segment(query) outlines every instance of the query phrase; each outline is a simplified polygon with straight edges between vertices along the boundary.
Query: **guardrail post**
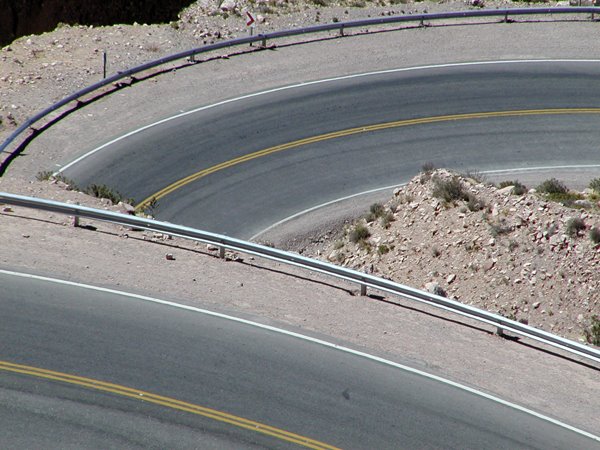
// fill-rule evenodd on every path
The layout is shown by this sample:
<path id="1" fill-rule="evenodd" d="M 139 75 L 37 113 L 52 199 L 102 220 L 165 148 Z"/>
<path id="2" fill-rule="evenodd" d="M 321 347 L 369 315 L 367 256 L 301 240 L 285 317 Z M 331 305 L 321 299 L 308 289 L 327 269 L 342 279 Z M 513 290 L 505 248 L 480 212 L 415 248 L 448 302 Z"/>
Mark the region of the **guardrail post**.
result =
<path id="1" fill-rule="evenodd" d="M 265 48 L 266 48 L 267 44 L 266 45 L 267 40 L 266 37 L 263 36 L 262 41 L 262 47 Z"/>
<path id="2" fill-rule="evenodd" d="M 223 246 L 219 246 L 219 258 L 224 259 L 225 257 L 225 247 Z"/>
<path id="3" fill-rule="evenodd" d="M 342 26 L 344 25 L 340 26 L 340 36 L 343 36 L 341 37 L 345 36 L 344 31 L 344 26 Z"/>
<path id="4" fill-rule="evenodd" d="M 367 285 L 365 284 L 361 284 L 360 287 L 360 295 L 362 296 L 366 296 L 367 294 Z"/>
<path id="5" fill-rule="evenodd" d="M 105 49 L 103 52 L 103 77 L 105 80 L 107 73 L 107 53 Z"/>
<path id="6" fill-rule="evenodd" d="M 504 337 L 505 336 L 503 328 L 502 328 L 498 326 L 496 330 L 496 334 L 501 337 Z"/>

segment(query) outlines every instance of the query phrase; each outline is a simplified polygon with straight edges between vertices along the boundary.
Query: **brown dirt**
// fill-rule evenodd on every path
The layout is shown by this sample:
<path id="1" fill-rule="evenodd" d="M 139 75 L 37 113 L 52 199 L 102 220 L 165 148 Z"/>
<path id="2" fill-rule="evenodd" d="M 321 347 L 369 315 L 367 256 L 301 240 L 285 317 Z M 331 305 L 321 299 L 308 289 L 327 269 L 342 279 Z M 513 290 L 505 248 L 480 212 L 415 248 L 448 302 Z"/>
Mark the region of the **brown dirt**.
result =
<path id="1" fill-rule="evenodd" d="M 481 389 L 597 433 L 597 400 L 600 396 L 599 368 L 540 350 L 536 344 L 505 340 L 494 335 L 493 330 L 476 323 L 400 299 L 357 296 L 355 286 L 284 266 L 233 254 L 228 261 L 220 260 L 203 245 L 141 233 L 106 224 L 94 223 L 95 230 L 70 227 L 68 218 L 17 208 L 0 211 L 0 267 L 149 294 L 193 305 L 216 309 L 320 336 L 369 351 Z M 236 15 L 206 17 L 199 8 L 183 13 L 179 26 L 62 27 L 52 33 L 22 38 L 0 51 L 0 139 L 4 137 L 32 112 L 101 77 L 101 52 L 108 50 L 111 71 L 214 40 L 245 32 L 243 18 Z M 1 190 L 107 208 L 104 202 L 65 189 L 57 184 L 35 181 L 35 174 L 80 151 L 61 137 L 36 139 L 36 158 L 21 158 L 0 181 Z M 472 59 L 477 52 L 467 45 L 474 37 L 455 28 L 434 30 L 428 36 L 437 43 L 432 52 L 407 52 L 399 66 L 430 58 L 437 61 L 458 59 L 443 46 L 449 39 L 446 33 L 455 33 L 452 42 L 462 42 L 461 58 Z M 549 54 L 592 55 L 597 45 L 597 27 L 580 24 L 585 31 L 566 48 L 569 39 L 557 39 L 544 47 Z M 300 9 L 293 13 L 265 15 L 264 30 L 315 23 L 317 9 Z M 101 105 L 84 110 L 82 117 L 65 125 L 70 134 L 94 135 L 85 114 L 98 114 L 98 109 L 106 108 L 108 117 L 124 103 L 113 96 Z M 392 9 L 341 8 L 318 11 L 321 22 L 381 13 Z M 160 88 L 185 80 L 187 75 L 170 73 L 141 85 L 138 94 L 152 84 Z M 319 75 L 308 65 L 299 63 L 298 73 L 314 78 L 329 70 L 352 72 L 337 60 L 331 67 L 319 66 Z M 472 273 L 455 264 L 456 279 L 449 291 L 463 300 L 469 297 L 472 287 L 459 291 L 459 282 Z M 464 5 L 459 3 L 401 5 L 405 11 L 441 10 Z M 202 102 L 234 91 L 228 90 L 237 80 L 238 89 L 248 89 L 234 73 L 223 91 L 205 91 Z M 275 71 L 259 81 L 254 88 L 286 83 Z M 513 283 L 527 261 L 522 259 L 506 272 L 512 287 L 523 283 Z M 323 49 L 334 45 L 343 56 L 342 47 L 364 45 L 367 39 L 357 38 L 351 43 L 322 43 Z M 520 52 L 519 41 L 493 55 L 507 57 Z M 112 133 L 129 128 L 132 118 L 121 116 Z M 431 278 L 447 280 L 451 270 L 440 266 Z M 493 43 L 497 38 L 488 34 L 490 28 L 482 27 L 481 41 Z M 527 320 L 542 320 L 541 309 L 550 310 L 544 303 Z M 406 34 L 401 38 L 418 46 L 424 39 Z M 238 67 L 233 60 L 217 64 L 219 68 Z M 380 66 L 387 63 L 385 55 L 373 54 Z M 532 43 L 538 34 L 535 27 L 527 31 Z M 536 295 L 547 284 L 536 279 Z M 531 267 L 527 273 L 527 285 L 531 286 Z M 410 238 L 422 243 L 425 239 L 416 235 Z M 166 260 L 165 254 L 172 253 L 176 259 Z M 390 35 L 371 39 L 396 39 Z M 213 83 L 208 70 L 206 84 Z M 303 53 L 299 48 L 285 51 Z M 258 53 L 253 61 L 263 61 Z M 264 65 L 247 70 L 263 70 Z M 149 120 L 143 113 L 138 120 Z M 525 312 L 520 306 L 518 318 Z"/>

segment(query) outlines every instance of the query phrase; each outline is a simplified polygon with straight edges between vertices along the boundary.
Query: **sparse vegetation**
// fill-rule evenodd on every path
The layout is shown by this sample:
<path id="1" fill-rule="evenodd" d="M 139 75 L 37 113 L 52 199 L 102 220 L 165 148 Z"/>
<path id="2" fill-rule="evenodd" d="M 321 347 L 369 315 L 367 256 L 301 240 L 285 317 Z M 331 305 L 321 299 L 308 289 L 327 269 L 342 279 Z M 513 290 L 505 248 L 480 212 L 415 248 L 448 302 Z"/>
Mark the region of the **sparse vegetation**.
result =
<path id="1" fill-rule="evenodd" d="M 132 204 L 134 203 L 134 200 L 129 198 L 129 199 L 124 198 L 120 193 L 103 184 L 102 185 L 92 184 L 83 191 L 87 194 L 99 198 L 104 198 L 110 200 L 113 204 L 117 204 L 121 202 Z"/>
<path id="2" fill-rule="evenodd" d="M 378 254 L 381 255 L 387 254 L 390 250 L 388 246 L 384 244 L 382 244 L 378 246 Z"/>
<path id="3" fill-rule="evenodd" d="M 478 211 L 485 209 L 486 205 L 485 202 L 476 196 L 470 193 L 466 195 L 468 199 L 467 202 L 467 206 L 469 210 L 473 212 Z"/>
<path id="4" fill-rule="evenodd" d="M 380 203 L 375 203 L 370 206 L 369 212 L 365 217 L 365 221 L 366 219 L 367 223 L 373 222 L 377 219 L 381 217 L 385 214 L 385 207 Z"/>
<path id="5" fill-rule="evenodd" d="M 349 236 L 349 240 L 353 243 L 358 243 L 363 242 L 371 236 L 370 232 L 367 227 L 361 224 L 357 224 L 350 232 Z"/>
<path id="6" fill-rule="evenodd" d="M 40 171 L 36 176 L 37 181 L 55 181 L 63 183 L 68 186 L 68 190 L 76 190 L 76 191 L 80 190 L 74 181 L 68 178 L 61 174 L 54 175 L 52 171 Z"/>
<path id="7" fill-rule="evenodd" d="M 389 211 L 383 215 L 381 219 L 381 225 L 384 229 L 388 229 L 391 225 L 391 224 L 395 219 L 395 218 L 394 214 L 390 211 Z"/>
<path id="8" fill-rule="evenodd" d="M 600 316 L 596 315 L 593 315 L 590 320 L 590 326 L 584 329 L 584 334 L 587 341 L 589 343 L 596 346 L 600 346 Z"/>
<path id="9" fill-rule="evenodd" d="M 471 179 L 477 182 L 478 183 L 485 183 L 486 179 L 485 180 L 485 175 L 480 172 L 476 170 L 470 170 L 461 175 L 465 178 Z"/>
<path id="10" fill-rule="evenodd" d="M 540 193 L 547 194 L 565 194 L 569 191 L 567 188 L 562 182 L 555 178 L 551 178 L 544 181 L 536 187 L 536 191 Z"/>
<path id="11" fill-rule="evenodd" d="M 571 237 L 576 237 L 580 231 L 585 230 L 586 225 L 583 219 L 579 217 L 575 218 L 570 218 L 566 223 L 566 234 Z"/>
<path id="12" fill-rule="evenodd" d="M 449 179 L 442 179 L 438 177 L 433 178 L 433 191 L 432 193 L 434 197 L 442 199 L 447 203 L 450 203 L 456 200 L 463 200 L 468 201 L 468 194 L 464 189 L 459 177 L 455 176 Z"/>
<path id="13" fill-rule="evenodd" d="M 424 184 L 430 180 L 431 178 L 431 174 L 435 169 L 435 165 L 431 162 L 426 162 L 422 165 L 421 169 L 420 184 Z"/>
<path id="14" fill-rule="evenodd" d="M 145 213 L 153 217 L 155 216 L 157 212 L 159 207 L 159 203 L 157 199 L 153 196 L 150 201 L 148 203 L 144 208 L 144 213 Z"/>
<path id="15" fill-rule="evenodd" d="M 546 199 L 552 201 L 560 203 L 568 207 L 573 207 L 575 201 L 584 199 L 583 195 L 579 193 L 569 191 L 567 187 L 560 181 L 555 178 L 551 178 L 541 183 L 536 189 L 537 192 L 544 194 Z"/>
<path id="16" fill-rule="evenodd" d="M 597 194 L 600 195 L 600 178 L 593 178 L 589 183 L 588 187 L 592 190 Z"/>
<path id="17" fill-rule="evenodd" d="M 523 184 L 517 180 L 513 180 L 515 181 L 503 181 L 499 183 L 499 188 L 501 189 L 510 186 L 514 187 L 511 191 L 512 196 L 513 195 L 522 195 L 526 193 L 527 193 L 527 187 Z"/>
<path id="18" fill-rule="evenodd" d="M 594 227 L 590 229 L 589 236 L 590 240 L 595 244 L 600 244 L 600 229 L 596 227 Z"/>

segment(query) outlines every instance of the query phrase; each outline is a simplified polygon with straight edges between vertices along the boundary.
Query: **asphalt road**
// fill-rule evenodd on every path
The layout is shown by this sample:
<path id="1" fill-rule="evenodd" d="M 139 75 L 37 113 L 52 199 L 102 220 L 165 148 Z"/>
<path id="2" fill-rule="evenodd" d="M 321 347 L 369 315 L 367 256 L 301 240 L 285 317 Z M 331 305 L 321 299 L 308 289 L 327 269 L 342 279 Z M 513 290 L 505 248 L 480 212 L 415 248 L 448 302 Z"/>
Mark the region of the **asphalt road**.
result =
<path id="1" fill-rule="evenodd" d="M 83 186 L 93 183 L 108 185 L 139 202 L 184 177 L 254 152 L 302 139 L 353 128 L 413 119 L 471 113 L 566 108 L 594 108 L 600 105 L 600 64 L 589 62 L 524 62 L 515 63 L 464 65 L 385 73 L 306 85 L 243 99 L 200 111 L 154 126 L 114 143 L 66 170 L 65 175 Z M 275 152 L 213 172 L 172 192 L 159 200 L 156 216 L 160 219 L 244 238 L 251 236 L 283 218 L 325 202 L 368 190 L 405 182 L 417 173 L 425 162 L 466 171 L 598 163 L 598 114 L 537 115 L 494 116 L 402 126 L 324 140 Z"/>
<path id="2" fill-rule="evenodd" d="M 588 449 L 597 444 L 590 439 L 536 417 L 447 384 L 376 361 L 256 326 L 118 295 L 0 274 L 0 424 L 0 448 L 54 447 L 103 448 L 114 446 L 121 448 L 290 448 L 289 442 L 195 414 L 131 398 L 112 392 L 101 392 L 72 383 L 6 371 L 6 362 L 36 367 L 116 384 L 210 408 L 342 448 L 493 448 Z"/>

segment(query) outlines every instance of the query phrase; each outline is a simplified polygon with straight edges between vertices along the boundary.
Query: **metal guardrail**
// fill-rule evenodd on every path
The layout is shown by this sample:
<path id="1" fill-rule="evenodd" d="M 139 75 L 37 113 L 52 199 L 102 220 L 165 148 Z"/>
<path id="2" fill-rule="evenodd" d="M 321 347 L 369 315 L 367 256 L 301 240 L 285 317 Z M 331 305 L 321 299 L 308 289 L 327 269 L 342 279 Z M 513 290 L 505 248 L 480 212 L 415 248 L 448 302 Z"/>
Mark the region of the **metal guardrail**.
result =
<path id="1" fill-rule="evenodd" d="M 361 286 L 361 294 L 366 296 L 366 289 L 369 287 L 440 308 L 496 327 L 498 334 L 508 331 L 567 351 L 600 363 L 600 350 L 503 317 L 450 299 L 422 291 L 371 275 L 281 250 L 209 232 L 135 216 L 100 210 L 82 206 L 0 192 L 0 203 L 8 204 L 101 221 L 152 231 L 202 242 L 219 246 L 219 256 L 224 258 L 226 249 L 270 259 L 357 283 Z"/>
<path id="2" fill-rule="evenodd" d="M 226 48 L 259 42 L 265 47 L 268 40 L 329 31 L 337 31 L 344 36 L 344 30 L 363 27 L 411 22 L 417 22 L 423 25 L 427 22 L 443 20 L 451 20 L 468 18 L 502 17 L 504 22 L 508 22 L 509 17 L 539 15 L 561 15 L 590 14 L 593 21 L 595 13 L 600 13 L 600 7 L 561 7 L 559 8 L 524 8 L 489 10 L 476 10 L 440 13 L 432 13 L 398 16 L 392 16 L 325 24 L 289 30 L 285 30 L 229 40 L 196 48 L 164 57 L 117 73 L 70 95 L 31 117 L 18 127 L 0 146 L 0 153 L 6 152 L 7 148 L 25 131 L 54 111 L 94 91 L 118 81 L 155 67 L 181 59 L 192 58 L 196 55 Z"/>

